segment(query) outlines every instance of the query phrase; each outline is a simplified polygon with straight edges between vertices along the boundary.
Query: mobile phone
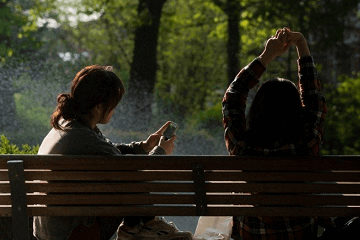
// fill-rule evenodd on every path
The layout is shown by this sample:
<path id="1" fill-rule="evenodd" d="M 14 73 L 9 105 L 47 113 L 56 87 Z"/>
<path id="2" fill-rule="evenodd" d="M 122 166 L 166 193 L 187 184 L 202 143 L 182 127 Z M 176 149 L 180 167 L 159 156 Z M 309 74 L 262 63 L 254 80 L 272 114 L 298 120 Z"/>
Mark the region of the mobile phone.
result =
<path id="1" fill-rule="evenodd" d="M 167 140 L 171 138 L 174 134 L 178 128 L 179 127 L 177 123 L 173 122 L 171 122 L 164 132 L 163 134 L 165 138 L 165 140 Z"/>

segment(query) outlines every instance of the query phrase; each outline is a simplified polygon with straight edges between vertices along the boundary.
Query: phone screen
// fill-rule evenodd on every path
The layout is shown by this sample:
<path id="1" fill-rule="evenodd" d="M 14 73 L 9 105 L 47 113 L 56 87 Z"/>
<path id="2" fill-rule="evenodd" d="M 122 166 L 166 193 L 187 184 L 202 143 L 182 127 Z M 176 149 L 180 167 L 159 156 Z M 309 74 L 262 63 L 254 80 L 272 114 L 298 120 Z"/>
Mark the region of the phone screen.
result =
<path id="1" fill-rule="evenodd" d="M 175 132 L 178 128 L 178 124 L 174 123 L 176 122 L 171 122 L 169 126 L 166 129 L 163 134 L 166 140 L 170 139 L 174 134 Z"/>

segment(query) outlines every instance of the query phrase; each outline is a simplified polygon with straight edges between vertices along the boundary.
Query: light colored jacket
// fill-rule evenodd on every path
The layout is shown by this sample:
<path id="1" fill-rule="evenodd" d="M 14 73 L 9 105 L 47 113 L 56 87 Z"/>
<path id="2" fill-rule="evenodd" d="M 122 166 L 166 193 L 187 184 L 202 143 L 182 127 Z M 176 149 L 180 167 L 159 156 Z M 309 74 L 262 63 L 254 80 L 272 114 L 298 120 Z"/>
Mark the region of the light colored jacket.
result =
<path id="1" fill-rule="evenodd" d="M 139 142 L 132 142 L 129 144 L 114 144 L 104 137 L 100 130 L 96 128 L 93 130 L 85 123 L 74 120 L 73 121 L 63 122 L 62 125 L 65 130 L 60 130 L 52 129 L 44 139 L 39 149 L 38 154 L 41 155 L 53 154 L 76 155 L 111 155 L 134 154 L 165 155 L 166 151 L 161 147 L 155 147 L 150 153 L 146 153 L 141 147 Z M 75 227 L 82 223 L 86 226 L 90 226 L 94 223 L 95 217 L 58 217 L 36 216 L 33 221 L 34 236 L 40 240 L 67 240 Z"/>

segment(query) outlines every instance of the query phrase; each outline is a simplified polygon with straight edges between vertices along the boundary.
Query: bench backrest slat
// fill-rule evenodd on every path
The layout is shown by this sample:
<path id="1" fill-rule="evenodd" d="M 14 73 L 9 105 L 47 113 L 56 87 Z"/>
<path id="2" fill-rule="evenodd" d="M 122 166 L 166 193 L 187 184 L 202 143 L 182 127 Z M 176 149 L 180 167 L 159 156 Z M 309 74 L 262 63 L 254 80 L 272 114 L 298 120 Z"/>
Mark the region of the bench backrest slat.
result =
<path id="1" fill-rule="evenodd" d="M 287 158 L 281 157 L 254 157 L 232 156 L 141 156 L 137 155 L 129 156 L 72 156 L 50 155 L 2 155 L 0 161 L 0 169 L 6 169 L 6 161 L 13 159 L 23 159 L 25 169 L 30 169 L 75 170 L 91 170 L 106 169 L 110 171 L 115 170 L 175 170 L 192 170 L 192 166 L 196 163 L 203 165 L 205 169 L 220 170 L 240 170 L 273 171 L 282 171 L 287 170 L 291 171 L 304 170 L 308 171 L 345 170 L 360 171 L 360 165 L 359 156 L 331 156 L 309 157 L 291 157 Z"/>
<path id="2" fill-rule="evenodd" d="M 95 206 L 83 207 L 75 206 L 77 207 L 33 207 L 29 208 L 29 214 L 34 215 L 63 216 L 98 216 L 102 215 L 107 216 L 120 216 L 124 215 L 129 216 L 131 215 L 136 216 L 152 216 L 156 215 L 169 216 L 196 216 L 197 212 L 196 207 L 178 206 L 153 206 L 145 205 L 143 206 L 128 206 L 125 208 L 119 208 L 118 206 L 100 207 Z M 346 208 L 340 207 L 333 207 L 330 212 L 325 207 L 271 207 L 259 207 L 243 206 L 225 207 L 219 206 L 213 207 L 209 206 L 208 209 L 208 215 L 211 216 L 268 216 L 324 216 L 331 217 L 335 215 L 339 217 L 346 216 L 356 217 L 360 215 L 360 208 L 354 208 L 350 207 Z"/>
<path id="3" fill-rule="evenodd" d="M 64 182 L 60 183 L 35 183 L 26 183 L 26 191 L 30 193 L 33 192 L 52 192 L 56 193 L 77 192 L 100 192 L 98 193 L 132 192 L 196 192 L 193 183 L 159 183 L 161 182 L 139 183 L 134 182 L 130 185 L 126 183 L 94 183 L 90 182 L 86 183 L 76 183 L 68 184 Z M 223 183 L 205 183 L 205 190 L 209 193 L 213 192 L 224 193 L 232 192 L 255 193 L 261 192 L 264 193 L 330 193 L 357 194 L 360 192 L 360 184 L 330 184 L 318 183 L 319 184 L 300 183 L 232 183 L 221 182 Z M 9 184 L 0 183 L 0 192 L 7 193 L 11 192 Z"/>
<path id="4" fill-rule="evenodd" d="M 175 180 L 182 181 L 193 181 L 193 176 L 191 170 L 183 171 L 166 171 L 159 174 L 159 171 L 133 172 L 135 171 L 110 171 L 106 172 L 96 171 L 90 171 L 86 172 L 82 171 L 69 171 L 59 172 L 47 170 L 25 170 L 25 177 L 28 181 L 39 180 L 49 181 L 54 180 L 60 180 L 64 178 L 64 175 L 68 180 L 87 181 L 108 181 L 112 180 L 119 181 L 148 181 L 157 178 L 158 180 L 171 181 Z M 330 174 L 327 172 L 269 172 L 265 174 L 262 172 L 220 171 L 214 171 L 210 172 L 205 172 L 205 181 L 237 181 L 241 179 L 244 181 L 296 181 L 335 181 L 356 182 L 360 182 L 360 171 L 338 171 Z M 7 171 L 0 171 L 0 181 L 7 181 L 9 180 Z"/>
<path id="5" fill-rule="evenodd" d="M 73 205 L 80 205 L 91 204 L 98 205 L 100 204 L 104 205 L 151 204 L 193 204 L 195 196 L 186 194 L 180 195 L 156 195 L 140 194 L 136 195 L 124 194 L 101 194 L 94 196 L 95 195 L 75 194 L 69 194 L 64 198 L 56 194 L 52 195 L 27 195 L 29 205 L 40 204 L 53 204 L 58 205 L 62 204 Z M 360 201 L 360 196 L 343 196 L 321 195 L 302 195 L 304 196 L 290 195 L 275 196 L 267 195 L 253 195 L 234 194 L 230 195 L 208 195 L 207 200 L 208 204 L 240 204 L 244 205 L 253 204 L 278 205 L 284 204 L 297 205 L 341 205 L 358 205 Z M 11 205 L 11 200 L 10 196 L 4 196 L 0 198 L 0 205 Z"/>

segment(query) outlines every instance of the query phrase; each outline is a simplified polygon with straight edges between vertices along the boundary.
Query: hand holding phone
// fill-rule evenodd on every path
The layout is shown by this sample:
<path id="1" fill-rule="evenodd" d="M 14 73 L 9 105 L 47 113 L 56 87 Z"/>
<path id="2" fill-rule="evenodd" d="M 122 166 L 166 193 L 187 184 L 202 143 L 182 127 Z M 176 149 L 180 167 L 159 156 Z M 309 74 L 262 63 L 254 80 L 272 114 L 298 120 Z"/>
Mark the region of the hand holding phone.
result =
<path id="1" fill-rule="evenodd" d="M 163 133 L 163 134 L 165 138 L 165 140 L 167 140 L 171 138 L 175 133 L 178 128 L 179 127 L 177 123 L 173 122 L 171 122 L 168 127 L 167 127 Z"/>

